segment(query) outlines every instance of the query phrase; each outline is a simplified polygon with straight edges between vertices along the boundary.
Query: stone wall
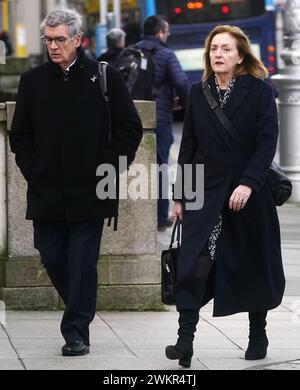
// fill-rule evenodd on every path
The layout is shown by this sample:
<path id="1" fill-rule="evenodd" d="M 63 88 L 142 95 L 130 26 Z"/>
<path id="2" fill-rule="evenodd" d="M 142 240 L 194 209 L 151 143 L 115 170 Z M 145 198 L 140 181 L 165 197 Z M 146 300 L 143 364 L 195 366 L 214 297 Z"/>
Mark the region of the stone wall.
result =
<path id="1" fill-rule="evenodd" d="M 100 260 L 98 264 L 99 276 L 98 309 L 116 309 L 120 310 L 137 309 L 161 309 L 160 290 L 160 261 L 156 253 L 156 228 L 157 220 L 155 200 L 143 200 L 139 199 L 135 201 L 129 199 L 120 201 L 118 232 L 114 232 L 112 227 L 105 227 L 102 240 Z M 2 145 L 0 137 L 0 152 L 5 149 L 5 159 L 0 157 L 0 182 L 2 190 L 2 198 L 0 193 L 0 217 L 2 237 L 0 241 L 0 285 L 2 297 L 8 309 L 57 309 L 61 304 L 57 295 L 40 263 L 38 253 L 33 247 L 33 235 L 32 222 L 24 220 L 26 204 L 26 183 L 15 164 L 13 155 L 9 150 L 6 131 L 9 131 L 15 103 L 9 103 L 0 107 L 0 136 L 2 135 Z M 153 130 L 155 126 L 155 104 L 151 102 L 139 102 L 135 103 L 143 122 L 144 136 L 136 156 L 135 163 L 144 163 L 150 172 L 150 166 L 156 162 L 156 145 Z M 150 188 L 150 177 L 143 180 L 147 180 Z"/>

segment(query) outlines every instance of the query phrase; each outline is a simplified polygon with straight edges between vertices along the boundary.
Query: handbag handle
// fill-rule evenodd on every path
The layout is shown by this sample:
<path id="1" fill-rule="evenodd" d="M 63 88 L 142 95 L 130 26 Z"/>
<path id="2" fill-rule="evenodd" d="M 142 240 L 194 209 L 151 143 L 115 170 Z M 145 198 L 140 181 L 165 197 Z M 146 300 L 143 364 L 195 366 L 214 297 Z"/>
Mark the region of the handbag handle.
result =
<path id="1" fill-rule="evenodd" d="M 181 223 L 182 225 L 180 218 L 177 218 L 172 231 L 171 240 L 170 244 L 169 249 L 172 249 L 174 243 L 175 235 L 176 234 L 177 247 L 181 246 L 180 245 L 181 231 Z"/>

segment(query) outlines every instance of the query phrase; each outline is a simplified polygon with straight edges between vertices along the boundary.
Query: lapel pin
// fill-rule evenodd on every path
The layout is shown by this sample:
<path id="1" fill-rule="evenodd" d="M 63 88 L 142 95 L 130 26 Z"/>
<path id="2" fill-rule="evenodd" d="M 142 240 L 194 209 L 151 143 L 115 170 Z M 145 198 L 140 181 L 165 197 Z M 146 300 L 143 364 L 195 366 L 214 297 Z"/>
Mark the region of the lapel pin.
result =
<path id="1" fill-rule="evenodd" d="M 89 79 L 94 83 L 97 79 L 97 77 L 95 74 L 94 76 Z"/>

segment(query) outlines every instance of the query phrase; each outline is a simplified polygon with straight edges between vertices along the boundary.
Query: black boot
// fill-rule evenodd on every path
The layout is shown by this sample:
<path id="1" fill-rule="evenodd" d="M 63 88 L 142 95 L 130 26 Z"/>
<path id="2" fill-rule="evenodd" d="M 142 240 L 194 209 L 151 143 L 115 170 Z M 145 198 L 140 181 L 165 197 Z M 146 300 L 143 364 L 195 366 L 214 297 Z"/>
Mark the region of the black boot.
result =
<path id="1" fill-rule="evenodd" d="M 165 352 L 167 358 L 173 360 L 179 360 L 179 365 L 186 367 L 190 367 L 193 354 L 193 345 L 194 335 L 199 318 L 199 310 L 194 310 L 179 310 L 179 326 L 178 335 L 179 337 L 176 344 L 167 346 Z"/>
<path id="2" fill-rule="evenodd" d="M 263 359 L 267 356 L 268 339 L 266 335 L 266 331 L 265 328 L 267 323 L 266 321 L 267 311 L 263 312 L 255 312 L 249 313 L 249 342 L 247 350 L 245 354 L 245 360 L 256 360 Z"/>

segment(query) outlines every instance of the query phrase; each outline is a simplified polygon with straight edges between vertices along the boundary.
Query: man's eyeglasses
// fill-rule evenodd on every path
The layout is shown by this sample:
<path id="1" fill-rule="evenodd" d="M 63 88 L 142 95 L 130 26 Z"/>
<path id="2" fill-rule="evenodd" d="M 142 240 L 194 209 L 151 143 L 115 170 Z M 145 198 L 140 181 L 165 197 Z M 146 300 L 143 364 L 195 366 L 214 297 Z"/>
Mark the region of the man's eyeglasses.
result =
<path id="1" fill-rule="evenodd" d="M 68 40 L 72 39 L 75 36 L 69 37 L 62 37 L 64 36 L 53 38 L 49 37 L 44 35 L 44 36 L 41 37 L 41 39 L 45 45 L 50 46 L 52 44 L 53 40 L 57 46 L 64 46 Z"/>

